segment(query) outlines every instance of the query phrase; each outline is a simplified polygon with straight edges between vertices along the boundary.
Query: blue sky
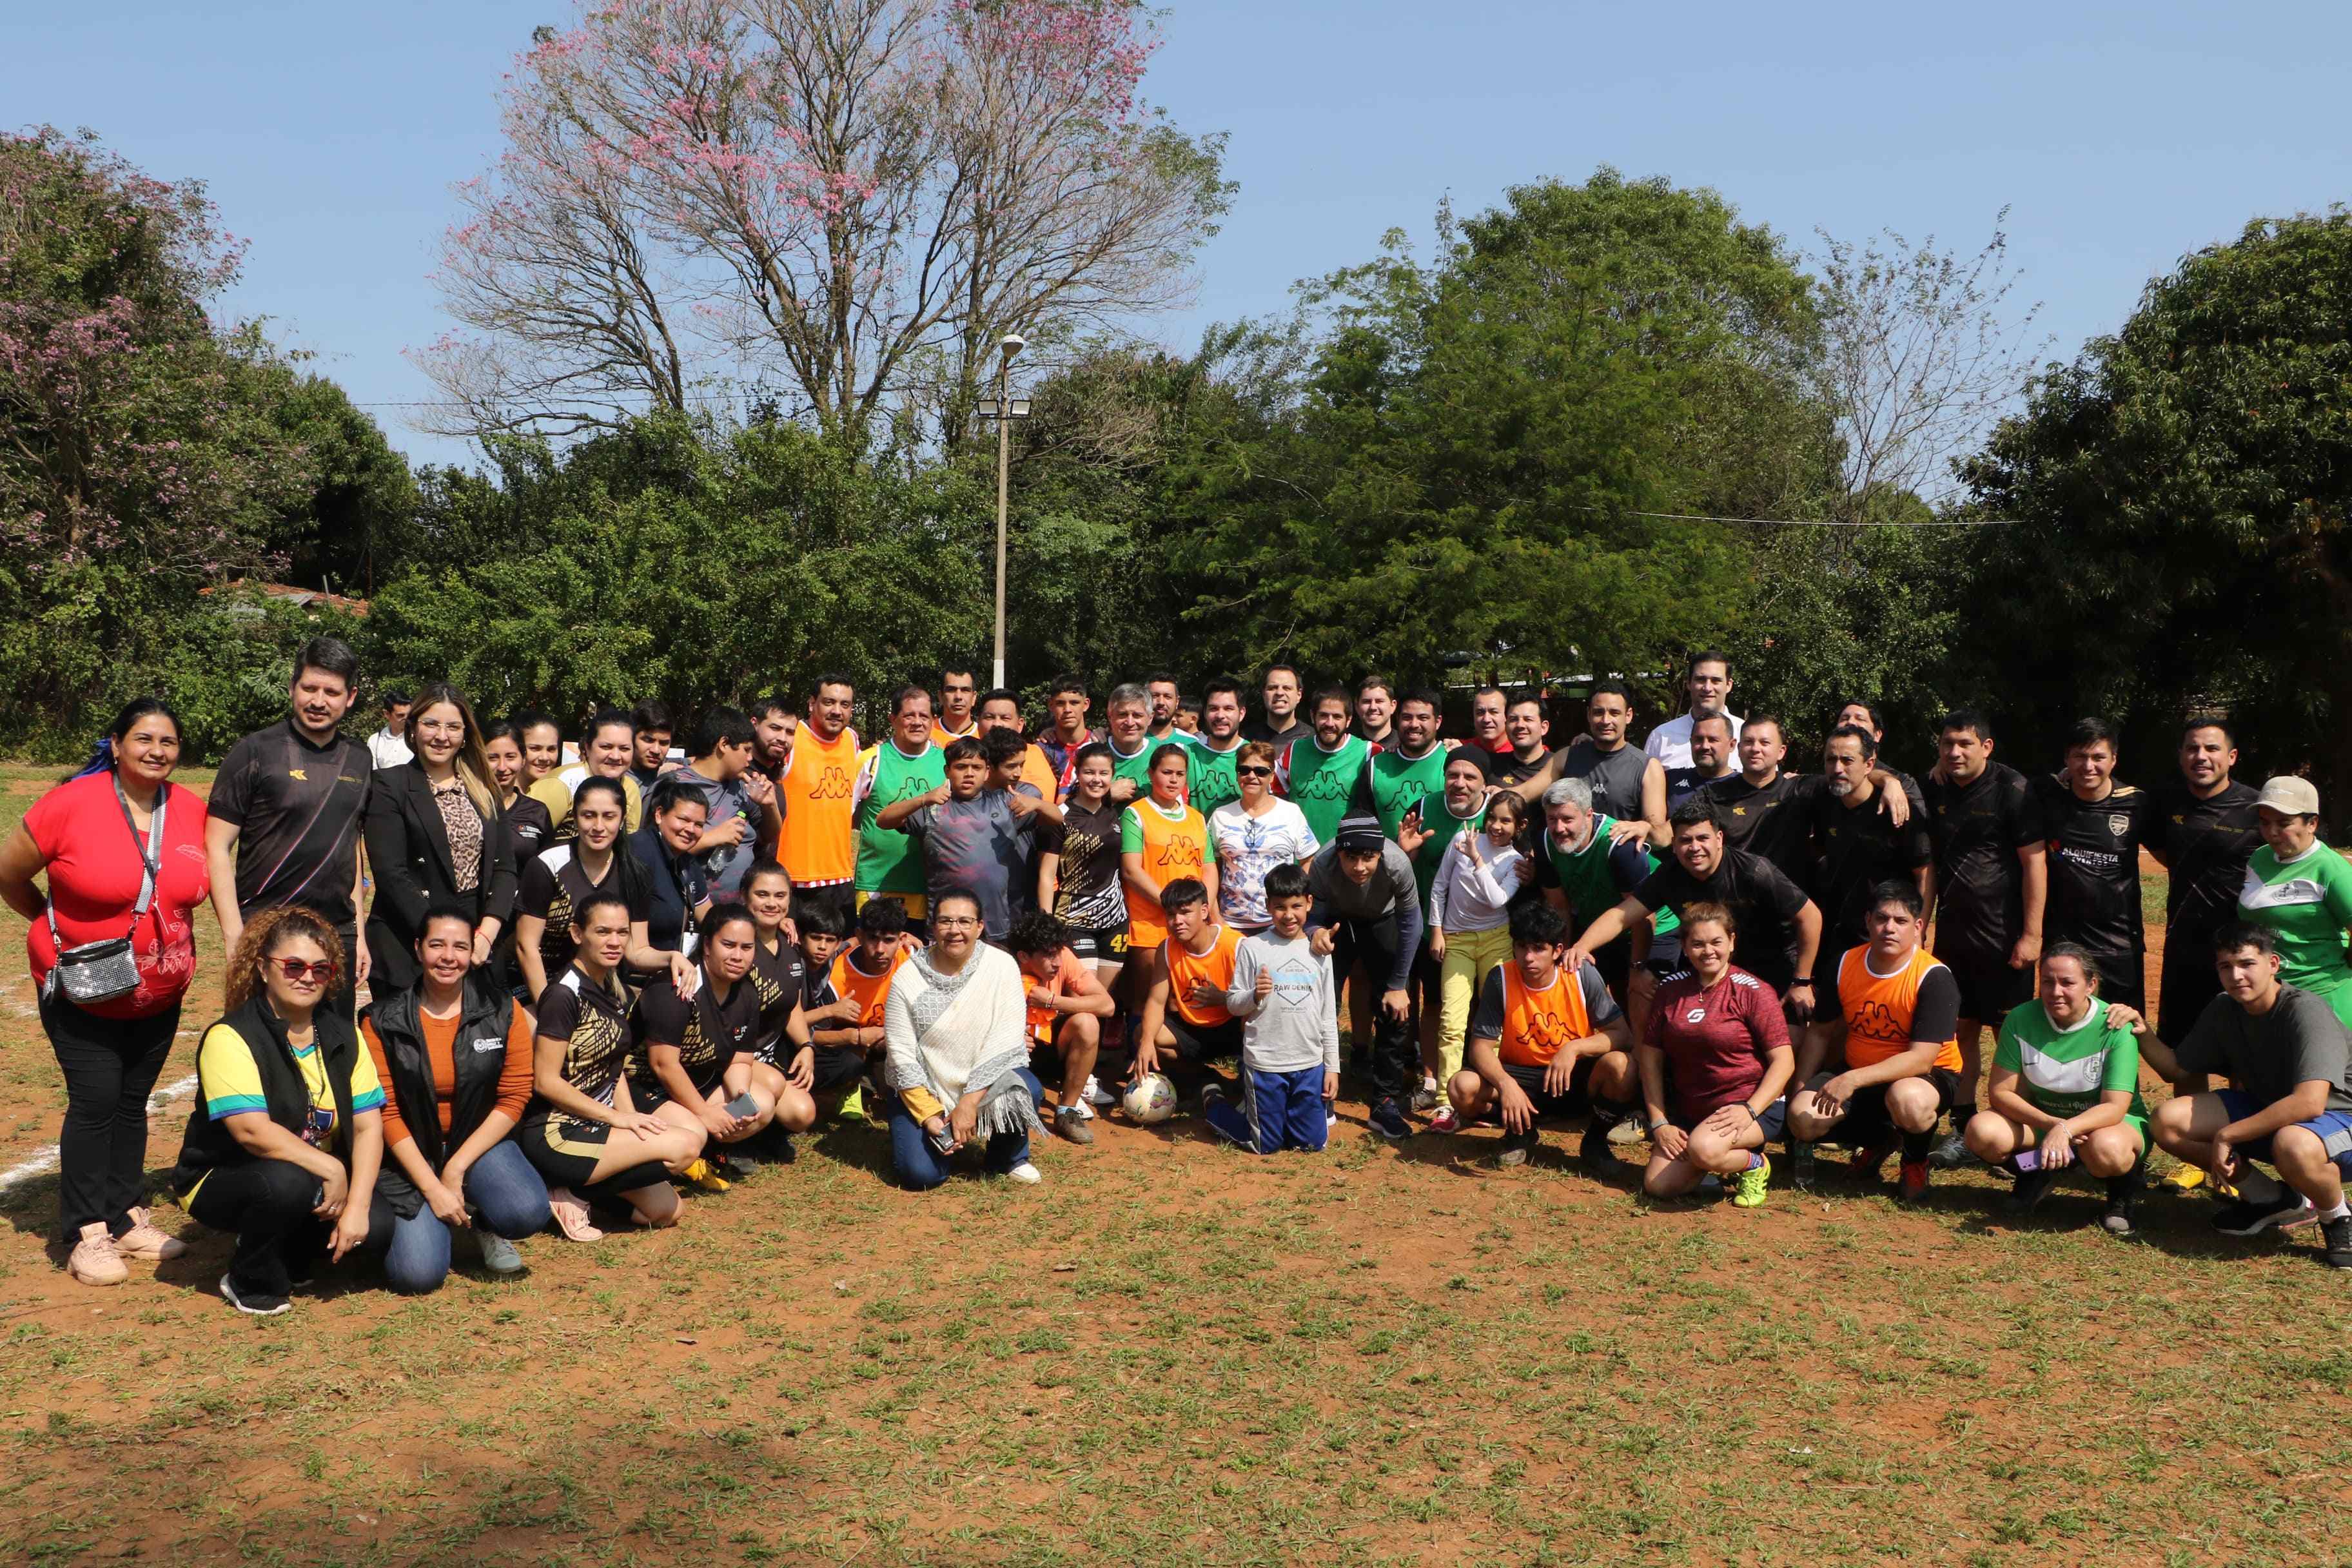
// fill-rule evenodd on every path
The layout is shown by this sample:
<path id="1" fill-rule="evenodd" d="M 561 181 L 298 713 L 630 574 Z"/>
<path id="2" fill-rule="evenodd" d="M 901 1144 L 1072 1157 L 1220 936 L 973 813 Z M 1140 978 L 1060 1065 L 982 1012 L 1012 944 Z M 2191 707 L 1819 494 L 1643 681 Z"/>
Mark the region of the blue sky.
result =
<path id="1" fill-rule="evenodd" d="M 1369 257 L 1391 226 L 1423 236 L 1442 195 L 1475 211 L 1515 183 L 1549 174 L 1578 180 L 1600 164 L 1717 188 L 1747 216 L 1808 244 L 1817 225 L 1851 237 L 1885 226 L 1973 249 L 2007 204 L 2011 256 L 2062 355 L 2124 320 L 2146 279 L 2251 218 L 2352 200 L 2352 153 L 2339 109 L 2352 46 L 2352 6 L 1985 4 L 1967 9 L 1874 5 L 1405 4 L 1402 0 L 1176 0 L 1147 90 L 1187 129 L 1228 131 L 1237 206 L 1204 256 L 1197 306 L 1159 324 L 1160 336 L 1189 348 L 1206 321 L 1284 310 L 1292 281 Z M 230 228 L 253 245 L 233 311 L 270 316 L 280 341 L 310 349 L 413 457 L 462 461 L 464 446 L 417 435 L 395 404 L 433 395 L 401 353 L 444 330 L 426 275 L 451 208 L 446 189 L 494 157 L 499 77 L 535 25 L 569 19 L 569 0 L 411 0 L 393 5 L 118 3 L 24 11 L 3 23 L 11 121 L 89 127 L 158 177 L 205 179 Z"/>

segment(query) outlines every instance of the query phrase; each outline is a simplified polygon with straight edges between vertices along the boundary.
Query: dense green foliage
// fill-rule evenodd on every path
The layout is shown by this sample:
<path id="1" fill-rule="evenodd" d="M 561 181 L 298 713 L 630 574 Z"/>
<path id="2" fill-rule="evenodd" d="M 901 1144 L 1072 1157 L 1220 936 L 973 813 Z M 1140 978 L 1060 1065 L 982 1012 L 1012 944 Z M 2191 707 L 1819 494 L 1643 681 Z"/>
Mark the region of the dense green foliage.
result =
<path id="1" fill-rule="evenodd" d="M 2343 674 L 2352 664 L 2352 214 L 2252 224 L 2235 242 L 2206 248 L 2151 284 L 2125 328 L 2039 380 L 2024 413 L 2002 425 L 1968 474 L 1985 510 L 2021 523 L 1982 540 L 1971 563 L 1979 626 L 1964 679 L 2003 699 L 2042 738 L 2081 711 L 2126 718 L 2147 776 L 2185 713 L 2216 707 L 2231 712 L 2263 770 L 2315 768 L 2339 785 L 2352 782 L 2352 717 Z"/>

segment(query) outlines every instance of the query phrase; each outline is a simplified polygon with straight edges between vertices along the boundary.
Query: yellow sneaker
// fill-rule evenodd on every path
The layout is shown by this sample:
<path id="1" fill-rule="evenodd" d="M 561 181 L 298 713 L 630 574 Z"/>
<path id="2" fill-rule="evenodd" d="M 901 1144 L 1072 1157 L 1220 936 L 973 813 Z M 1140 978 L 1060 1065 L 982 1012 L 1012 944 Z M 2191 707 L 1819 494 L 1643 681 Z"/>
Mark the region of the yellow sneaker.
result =
<path id="1" fill-rule="evenodd" d="M 863 1099 L 863 1085 L 854 1087 L 842 1102 L 838 1115 L 843 1121 L 860 1122 L 868 1120 Z"/>
<path id="2" fill-rule="evenodd" d="M 719 1174 L 714 1167 L 706 1160 L 698 1158 L 683 1172 L 684 1178 L 699 1191 L 710 1193 L 722 1193 L 730 1190 L 731 1184 Z"/>
<path id="3" fill-rule="evenodd" d="M 2196 1190 L 2208 1184 L 2208 1173 L 2200 1167 L 2185 1163 L 2178 1166 L 2163 1179 L 2167 1184 L 2184 1193 Z"/>

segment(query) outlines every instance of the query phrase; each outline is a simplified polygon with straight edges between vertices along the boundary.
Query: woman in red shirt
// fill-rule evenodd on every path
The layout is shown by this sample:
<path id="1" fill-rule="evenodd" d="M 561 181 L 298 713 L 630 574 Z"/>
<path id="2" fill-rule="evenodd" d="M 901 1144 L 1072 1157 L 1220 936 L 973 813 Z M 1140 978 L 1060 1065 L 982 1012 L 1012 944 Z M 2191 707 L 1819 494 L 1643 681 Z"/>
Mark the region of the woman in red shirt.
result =
<path id="1" fill-rule="evenodd" d="M 182 1000 L 195 971 L 191 910 L 208 898 L 205 802 L 169 780 L 181 757 L 179 719 L 161 699 L 149 697 L 125 706 L 87 767 L 38 799 L 0 847 L 0 899 L 29 921 L 28 955 L 42 1021 L 67 1081 L 68 1106 L 59 1138 L 61 1230 L 72 1246 L 68 1271 L 86 1285 L 116 1285 L 128 1277 L 125 1257 L 154 1261 L 177 1257 L 185 1246 L 155 1227 L 142 1205 L 148 1099 L 177 1033 Z M 59 950 L 127 939 L 137 984 L 104 1000 L 76 1003 L 55 974 Z M 46 892 L 33 880 L 46 871 Z"/>
<path id="2" fill-rule="evenodd" d="M 1685 969 L 1664 982 L 1654 998 L 1636 1056 L 1653 1152 L 1643 1177 L 1644 1193 L 1656 1198 L 1686 1194 L 1710 1173 L 1725 1180 L 1736 1206 L 1755 1207 L 1765 1202 L 1770 1171 L 1762 1145 L 1780 1135 L 1786 1109 L 1782 1097 L 1794 1068 L 1793 1052 L 1779 999 L 1770 986 L 1731 963 L 1736 930 L 1732 914 L 1721 904 L 1696 901 L 1680 910 Z"/>

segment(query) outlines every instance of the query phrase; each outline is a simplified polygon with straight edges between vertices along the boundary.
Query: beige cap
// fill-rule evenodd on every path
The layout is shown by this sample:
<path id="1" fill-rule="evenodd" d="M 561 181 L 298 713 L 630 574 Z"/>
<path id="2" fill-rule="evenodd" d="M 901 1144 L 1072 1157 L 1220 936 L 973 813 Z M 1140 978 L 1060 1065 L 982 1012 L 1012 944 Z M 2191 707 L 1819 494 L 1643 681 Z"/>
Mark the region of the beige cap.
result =
<path id="1" fill-rule="evenodd" d="M 2256 804 L 2289 816 L 2316 816 L 2320 809 L 2319 797 L 2315 787 L 2308 779 L 2292 775 L 2277 775 L 2267 780 L 2258 796 Z"/>

